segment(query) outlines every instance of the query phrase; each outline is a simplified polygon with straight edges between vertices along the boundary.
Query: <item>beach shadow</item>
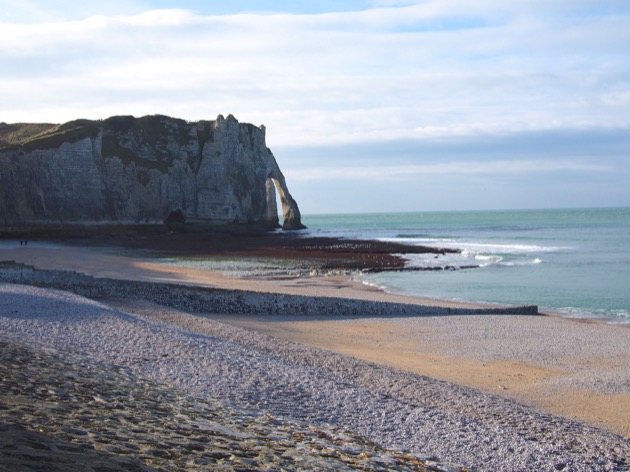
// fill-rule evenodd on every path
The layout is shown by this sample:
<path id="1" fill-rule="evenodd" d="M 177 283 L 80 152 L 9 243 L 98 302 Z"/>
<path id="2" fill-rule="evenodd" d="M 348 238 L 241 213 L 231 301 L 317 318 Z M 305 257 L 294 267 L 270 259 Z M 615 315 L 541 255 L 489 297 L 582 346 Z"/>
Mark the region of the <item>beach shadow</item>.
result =
<path id="1" fill-rule="evenodd" d="M 17 284 L 0 282 L 0 318 L 27 320 L 52 321 L 59 319 L 78 322 L 95 321 L 104 317 L 114 316 L 122 318 L 133 319 L 129 315 L 95 301 L 72 293 L 54 289 L 46 289 Z"/>

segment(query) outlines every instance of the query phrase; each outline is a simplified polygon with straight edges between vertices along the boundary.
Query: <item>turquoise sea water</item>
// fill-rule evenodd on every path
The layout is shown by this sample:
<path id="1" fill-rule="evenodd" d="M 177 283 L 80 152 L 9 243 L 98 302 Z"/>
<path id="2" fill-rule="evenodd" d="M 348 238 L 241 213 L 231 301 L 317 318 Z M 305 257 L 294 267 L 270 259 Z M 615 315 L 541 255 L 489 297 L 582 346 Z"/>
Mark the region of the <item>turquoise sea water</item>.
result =
<path id="1" fill-rule="evenodd" d="M 314 235 L 393 240 L 412 245 L 417 244 L 461 249 L 461 254 L 456 256 L 410 255 L 406 263 L 411 267 L 457 267 L 477 265 L 474 269 L 382 273 L 361 275 L 365 283 L 377 285 L 392 292 L 452 300 L 460 300 L 502 304 L 537 304 L 542 311 L 556 312 L 570 317 L 604 318 L 611 322 L 630 324 L 630 208 L 441 212 L 304 216 L 303 221 L 308 227 L 307 233 Z"/>

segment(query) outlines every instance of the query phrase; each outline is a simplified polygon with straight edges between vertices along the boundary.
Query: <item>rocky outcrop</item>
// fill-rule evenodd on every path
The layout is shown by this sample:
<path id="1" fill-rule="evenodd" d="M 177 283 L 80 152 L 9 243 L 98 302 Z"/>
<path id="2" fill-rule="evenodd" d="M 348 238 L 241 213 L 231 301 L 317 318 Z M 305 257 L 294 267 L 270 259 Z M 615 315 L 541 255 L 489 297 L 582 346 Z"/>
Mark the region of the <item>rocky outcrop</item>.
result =
<path id="1" fill-rule="evenodd" d="M 249 225 L 269 229 L 279 226 L 276 191 L 282 204 L 284 229 L 302 229 L 301 215 L 273 155 L 265 143 L 265 128 L 240 123 L 232 116 L 193 123 L 158 115 L 139 118 L 119 116 L 100 121 L 78 120 L 62 125 L 0 124 L 0 232 L 7 234 L 66 227 L 91 228 L 103 226 L 148 225 L 190 226 Z"/>

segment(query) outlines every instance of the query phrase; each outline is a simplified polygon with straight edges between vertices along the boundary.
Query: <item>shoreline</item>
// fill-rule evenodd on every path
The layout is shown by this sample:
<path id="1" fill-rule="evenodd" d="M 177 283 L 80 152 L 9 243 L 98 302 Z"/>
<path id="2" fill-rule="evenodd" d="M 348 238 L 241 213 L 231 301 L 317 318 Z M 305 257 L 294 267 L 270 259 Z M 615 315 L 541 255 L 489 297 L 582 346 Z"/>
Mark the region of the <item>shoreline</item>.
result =
<path id="1" fill-rule="evenodd" d="M 95 280 L 112 279 L 210 288 L 231 291 L 250 291 L 262 294 L 278 294 L 383 303 L 396 303 L 455 310 L 447 317 L 433 316 L 428 312 L 400 316 L 402 312 L 368 314 L 362 309 L 340 318 L 325 308 L 331 301 L 311 307 L 316 313 L 281 318 L 292 305 L 273 297 L 280 310 L 271 316 L 244 313 L 226 316 L 219 310 L 212 315 L 221 322 L 373 362 L 477 388 L 517 400 L 544 410 L 606 428 L 630 438 L 630 386 L 623 387 L 623 379 L 629 378 L 630 354 L 623 344 L 630 345 L 630 340 L 613 342 L 620 349 L 612 357 L 604 355 L 601 346 L 591 346 L 589 355 L 571 356 L 571 341 L 585 338 L 597 330 L 605 332 L 596 338 L 603 344 L 611 337 L 627 339 L 629 330 L 595 321 L 566 318 L 544 313 L 538 316 L 478 315 L 492 310 L 487 305 L 456 303 L 392 294 L 361 284 L 345 275 L 280 279 L 233 279 L 214 271 L 166 266 L 154 262 L 144 254 L 137 254 L 135 247 L 75 244 L 69 246 L 39 247 L 36 243 L 22 250 L 0 251 L 0 258 L 14 260 L 46 270 L 71 270 L 92 276 Z M 496 324 L 506 325 L 502 344 L 492 345 L 488 338 L 480 338 L 476 328 L 492 330 Z M 612 382 L 619 391 L 597 391 L 581 377 L 594 374 L 604 384 Z M 520 321 L 531 336 L 508 337 Z M 565 367 L 559 369 L 548 365 L 553 356 L 561 356 Z M 528 359 L 537 349 L 547 354 L 547 359 Z M 446 346 L 460 345 L 460 352 L 447 352 Z M 473 351 L 485 348 L 489 360 Z M 457 309 L 475 310 L 466 315 L 457 314 Z M 437 335 L 444 339 L 438 344 L 429 338 Z M 449 329 L 439 327 L 437 321 L 448 323 Z M 547 333 L 543 327 L 553 326 Z M 564 345 L 564 354 L 557 344 Z M 565 337 L 566 344 L 557 343 Z"/>
<path id="2" fill-rule="evenodd" d="M 130 238 L 114 239 L 104 238 L 75 239 L 60 241 L 30 241 L 28 247 L 19 247 L 19 241 L 13 241 L 15 249 L 0 248 L 0 261 L 10 261 L 45 270 L 67 270 L 99 278 L 169 283 L 208 287 L 297 295 L 326 296 L 382 302 L 404 303 L 448 308 L 495 309 L 507 306 L 461 301 L 453 301 L 394 293 L 356 281 L 352 275 L 362 271 L 399 270 L 404 263 L 403 250 L 413 253 L 442 253 L 442 249 L 369 241 L 342 240 L 335 238 L 300 237 L 292 234 L 275 237 L 269 234 L 257 235 L 247 234 L 232 236 L 220 233 L 205 239 L 199 234 L 187 247 L 172 245 L 181 243 L 185 235 L 178 234 L 155 238 Z M 156 259 L 185 258 L 219 258 L 229 260 L 277 260 L 296 270 L 287 275 L 274 276 L 255 272 L 249 277 L 233 277 L 220 270 L 180 266 L 157 262 Z"/>
<path id="3" fill-rule="evenodd" d="M 356 275 L 387 271 L 398 272 L 405 263 L 404 254 L 431 252 L 440 255 L 445 249 L 366 240 L 348 240 L 331 237 L 301 236 L 296 233 L 217 232 L 203 235 L 195 233 L 139 234 L 43 241 L 31 241 L 27 248 L 19 247 L 20 240 L 0 239 L 0 260 L 10 260 L 40 268 L 73 270 L 89 275 L 122 279 L 156 281 L 235 289 L 294 294 L 325 291 L 330 296 L 411 303 L 442 307 L 499 308 L 506 304 L 445 299 L 399 293 L 355 279 Z M 272 268 L 242 270 L 237 267 L 228 269 L 200 267 L 163 262 L 168 259 L 185 260 L 258 261 L 263 266 L 271 264 Z M 539 314 L 582 322 L 603 323 L 623 328 L 630 328 L 630 322 L 603 315 L 586 316 L 571 314 L 545 307 L 538 307 Z"/>

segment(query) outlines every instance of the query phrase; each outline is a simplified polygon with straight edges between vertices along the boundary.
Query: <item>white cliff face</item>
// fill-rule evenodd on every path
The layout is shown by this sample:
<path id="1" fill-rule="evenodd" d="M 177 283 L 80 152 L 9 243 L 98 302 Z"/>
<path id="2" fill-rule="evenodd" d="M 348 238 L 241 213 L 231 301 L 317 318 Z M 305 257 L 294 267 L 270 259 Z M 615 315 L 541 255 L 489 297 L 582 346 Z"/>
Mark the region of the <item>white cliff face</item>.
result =
<path id="1" fill-rule="evenodd" d="M 138 119 L 130 117 L 116 117 L 96 122 L 79 121 L 62 125 L 57 132 L 0 150 L 0 227 L 5 233 L 28 228 L 58 225 L 161 224 L 175 211 L 188 222 L 207 225 L 250 224 L 271 228 L 279 226 L 274 186 L 280 196 L 285 229 L 302 229 L 299 210 L 288 190 L 283 176 L 272 153 L 265 145 L 265 128 L 240 123 L 232 116 L 211 121 L 193 123 L 162 116 L 151 116 Z"/>

